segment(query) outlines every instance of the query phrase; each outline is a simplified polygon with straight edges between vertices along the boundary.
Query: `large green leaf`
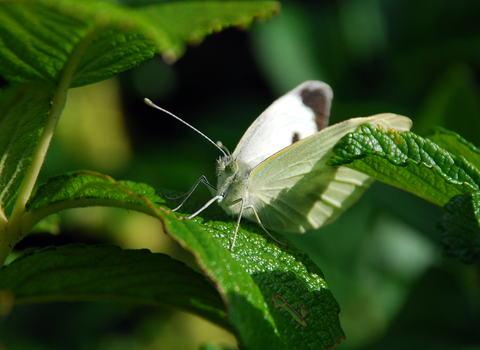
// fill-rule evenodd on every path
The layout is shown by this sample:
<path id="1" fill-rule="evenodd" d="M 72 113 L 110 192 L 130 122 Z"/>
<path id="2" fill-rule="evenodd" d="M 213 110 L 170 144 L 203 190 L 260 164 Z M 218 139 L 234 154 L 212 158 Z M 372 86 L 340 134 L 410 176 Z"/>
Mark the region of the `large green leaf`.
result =
<path id="1" fill-rule="evenodd" d="M 218 209 L 209 209 L 205 212 L 208 218 L 197 217 L 191 220 L 184 220 L 182 214 L 172 213 L 169 208 L 176 204 L 171 201 L 166 201 L 147 185 L 130 182 L 117 182 L 109 177 L 91 172 L 78 172 L 61 175 L 51 179 L 39 189 L 29 202 L 23 218 L 26 230 L 43 217 L 66 208 L 105 205 L 136 210 L 155 216 L 162 220 L 166 232 L 194 255 L 198 264 L 223 297 L 229 312 L 229 322 L 234 328 L 240 342 L 246 349 L 262 349 L 266 348 L 287 349 L 309 348 L 324 349 L 330 348 L 344 337 L 338 318 L 339 307 L 328 288 L 320 270 L 304 253 L 281 237 L 277 238 L 287 244 L 288 248 L 279 246 L 256 225 L 242 222 L 234 252 L 229 251 L 236 222 Z M 182 209 L 192 213 L 194 208 L 188 204 Z"/>
<path id="2" fill-rule="evenodd" d="M 90 246 L 81 244 L 59 247 L 52 247 L 36 251 L 27 252 L 0 270 L 0 291 L 13 293 L 15 305 L 57 301 L 102 300 L 123 301 L 156 305 L 166 305 L 197 313 L 210 320 L 227 328 L 225 308 L 218 293 L 204 277 L 182 263 L 172 259 L 164 254 L 152 253 L 147 250 L 124 250 L 114 245 Z"/>
<path id="3" fill-rule="evenodd" d="M 476 192 L 454 197 L 445 207 L 446 212 L 442 219 L 439 223 L 439 227 L 442 232 L 440 239 L 441 244 L 444 246 L 445 254 L 450 257 L 458 257 L 463 263 L 470 264 L 476 262 L 480 257 L 480 192 Z"/>
<path id="4" fill-rule="evenodd" d="M 398 132 L 381 130 L 367 124 L 362 126 L 360 132 L 350 134 L 344 137 L 341 143 L 337 144 L 334 149 L 336 156 L 328 162 L 332 165 L 343 165 L 367 174 L 379 180 L 413 193 L 438 205 L 444 205 L 454 196 L 479 190 L 480 180 L 480 171 L 466 159 L 451 154 L 434 143 L 411 132 Z"/>
<path id="5" fill-rule="evenodd" d="M 31 157 L 39 139 L 42 130 L 50 107 L 50 103 L 53 93 L 54 87 L 50 85 L 45 86 L 41 86 L 29 84 L 23 84 L 0 91 L 0 153 L 2 156 L 0 163 L 0 207 L 2 211 L 11 202 L 24 178 L 27 169 L 31 161 Z"/>
<path id="6" fill-rule="evenodd" d="M 156 52 L 162 53 L 167 61 L 173 62 L 184 53 L 187 42 L 198 42 L 211 33 L 232 25 L 246 26 L 255 17 L 267 17 L 278 10 L 278 3 L 271 1 L 183 1 L 161 2 L 147 6 L 133 8 L 121 5 L 113 1 L 95 0 L 28 0 L 20 2 L 3 0 L 0 4 L 0 75 L 12 82 L 48 81 L 58 83 L 68 62 L 73 58 L 78 59 L 70 86 L 80 86 L 100 81 L 135 66 L 149 58 Z"/>

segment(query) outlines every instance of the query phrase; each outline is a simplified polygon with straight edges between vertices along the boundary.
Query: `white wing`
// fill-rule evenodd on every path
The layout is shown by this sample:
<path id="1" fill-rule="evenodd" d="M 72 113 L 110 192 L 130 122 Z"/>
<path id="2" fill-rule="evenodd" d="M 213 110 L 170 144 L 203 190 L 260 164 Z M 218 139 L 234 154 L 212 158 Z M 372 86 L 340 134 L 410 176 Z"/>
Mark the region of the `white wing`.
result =
<path id="1" fill-rule="evenodd" d="M 328 120 L 333 92 L 328 84 L 318 81 L 306 81 L 274 102 L 262 113 L 246 131 L 232 155 L 234 159 L 243 161 L 251 168 L 259 164 L 270 156 L 295 142 L 314 134 L 328 125 Z"/>
<path id="2" fill-rule="evenodd" d="M 370 184 L 373 180 L 368 176 L 345 167 L 326 166 L 326 162 L 333 154 L 332 147 L 346 134 L 355 131 L 359 125 L 366 123 L 380 125 L 387 130 L 394 129 L 401 131 L 409 130 L 411 126 L 411 119 L 393 114 L 381 114 L 365 118 L 355 118 L 333 125 L 314 135 L 280 151 L 259 165 L 252 171 L 245 205 L 253 205 L 265 227 L 288 232 L 304 232 L 308 230 L 317 228 L 334 220 L 337 216 L 357 199 Z M 243 214 L 252 221 L 256 220 L 251 211 L 247 211 Z"/>

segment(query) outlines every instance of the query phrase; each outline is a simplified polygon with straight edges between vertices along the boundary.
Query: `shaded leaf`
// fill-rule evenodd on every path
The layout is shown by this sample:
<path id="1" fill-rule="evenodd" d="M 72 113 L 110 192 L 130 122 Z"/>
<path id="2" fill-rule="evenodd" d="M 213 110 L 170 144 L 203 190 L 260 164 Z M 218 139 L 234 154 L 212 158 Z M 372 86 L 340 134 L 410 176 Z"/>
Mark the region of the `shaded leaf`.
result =
<path id="1" fill-rule="evenodd" d="M 164 305 L 179 308 L 196 313 L 224 327 L 228 328 L 224 306 L 217 292 L 205 278 L 181 262 L 174 260 L 165 254 L 153 253 L 147 250 L 125 250 L 113 245 L 89 246 L 82 244 L 76 244 L 60 247 L 51 247 L 25 253 L 14 261 L 0 270 L 0 290 L 12 292 L 15 305 L 57 301 L 100 300 L 111 300 L 156 305 Z"/>
<path id="2" fill-rule="evenodd" d="M 441 244 L 444 246 L 446 256 L 459 258 L 463 263 L 468 264 L 476 262 L 480 257 L 480 192 L 475 192 L 457 196 L 452 198 L 450 202 L 446 204 L 444 208 L 446 212 L 439 223 L 439 227 L 442 232 L 440 239 Z"/>
<path id="3" fill-rule="evenodd" d="M 169 50 L 169 54 L 179 57 L 184 53 L 186 47 L 185 42 L 199 43 L 206 36 L 214 32 L 218 32 L 227 27 L 234 26 L 245 28 L 251 24 L 253 18 L 267 19 L 280 10 L 280 4 L 275 1 L 172 1 L 138 8 L 138 12 L 151 30 L 152 37 L 161 51 Z"/>
<path id="4" fill-rule="evenodd" d="M 288 244 L 288 248 L 278 246 L 256 225 L 242 222 L 234 252 L 229 251 L 236 223 L 218 208 L 211 208 L 204 212 L 210 219 L 199 217 L 191 220 L 184 220 L 182 214 L 170 213 L 170 207 L 176 205 L 171 201 L 166 201 L 147 185 L 130 182 L 117 182 L 109 177 L 91 172 L 79 172 L 61 175 L 51 179 L 37 191 L 28 204 L 24 220 L 29 223 L 26 227 L 47 215 L 67 208 L 106 205 L 137 210 L 157 217 L 162 220 L 166 233 L 194 255 L 198 264 L 208 278 L 213 282 L 225 301 L 229 312 L 229 323 L 234 327 L 240 344 L 249 349 L 275 348 L 280 349 L 316 348 L 325 349 L 330 348 L 344 337 L 338 318 L 339 307 L 328 288 L 321 271 L 304 253 L 281 237 L 277 239 Z M 281 296 L 293 310 L 307 311 L 306 326 L 299 324 L 292 314 L 277 308 L 271 298 L 275 295 Z M 190 213 L 194 210 L 189 201 L 182 209 Z M 170 192 L 163 193 L 172 196 Z"/>
<path id="5" fill-rule="evenodd" d="M 360 132 L 350 134 L 344 137 L 341 142 L 334 147 L 335 156 L 329 161 L 329 165 L 343 165 L 367 174 L 379 180 L 413 193 L 438 205 L 445 205 L 453 196 L 474 191 L 479 188 L 480 180 L 480 171 L 465 159 L 451 154 L 434 143 L 411 132 L 400 132 L 380 130 L 371 125 L 367 124 L 361 126 Z"/>
<path id="6" fill-rule="evenodd" d="M 50 107 L 50 103 L 53 93 L 53 86 L 41 86 L 29 84 L 22 84 L 5 89 L 0 92 L 0 152 L 1 156 L 0 167 L 0 207 L 3 211 L 10 204 L 21 184 L 24 178 L 44 125 Z"/>
<path id="7" fill-rule="evenodd" d="M 142 7 L 132 8 L 118 4 L 112 1 L 88 0 L 81 1 L 75 0 L 32 0 L 19 2 L 3 2 L 0 6 L 0 75 L 12 82 L 48 81 L 58 83 L 69 61 L 74 60 L 78 61 L 73 73 L 71 87 L 77 87 L 100 81 L 131 68 L 152 57 L 155 52 L 162 53 L 167 61 L 173 62 L 183 54 L 188 41 L 199 42 L 207 35 L 232 25 L 240 25 L 245 26 L 258 16 L 265 18 L 278 11 L 278 3 L 271 1 L 226 1 L 220 2 L 200 1 L 184 1 L 164 2 Z"/>

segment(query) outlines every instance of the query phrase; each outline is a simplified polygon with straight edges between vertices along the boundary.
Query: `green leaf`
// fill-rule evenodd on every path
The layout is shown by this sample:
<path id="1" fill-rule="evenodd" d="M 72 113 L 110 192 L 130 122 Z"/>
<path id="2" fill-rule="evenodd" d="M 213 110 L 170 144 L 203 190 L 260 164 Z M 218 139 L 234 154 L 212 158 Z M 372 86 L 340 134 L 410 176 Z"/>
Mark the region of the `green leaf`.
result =
<path id="1" fill-rule="evenodd" d="M 51 247 L 25 253 L 0 271 L 0 291 L 13 293 L 15 305 L 57 301 L 100 300 L 122 301 L 154 305 L 165 305 L 196 313 L 228 329 L 225 307 L 218 293 L 204 277 L 181 262 L 174 260 L 165 254 L 153 253 L 147 250 L 125 250 L 113 245 L 89 246 L 82 244 L 75 244 L 61 247 Z"/>
<path id="2" fill-rule="evenodd" d="M 464 264 L 471 264 L 479 260 L 480 256 L 480 192 L 476 192 L 454 197 L 450 202 L 446 204 L 444 208 L 446 212 L 439 223 L 439 227 L 442 232 L 440 239 L 441 244 L 444 246 L 446 256 L 451 257 L 458 257 Z"/>
<path id="3" fill-rule="evenodd" d="M 2 90 L 0 90 L 0 153 L 2 157 L 0 164 L 0 207 L 2 211 L 10 204 L 23 180 L 25 177 L 26 171 L 31 162 L 31 158 L 34 150 L 37 144 L 47 116 L 50 107 L 50 103 L 53 93 L 53 86 L 41 86 L 29 84 L 22 84 Z"/>
<path id="4" fill-rule="evenodd" d="M 28 0 L 20 2 L 1 2 L 0 7 L 0 75 L 12 82 L 31 82 L 46 81 L 58 83 L 68 61 L 75 57 L 80 59 L 73 76 L 71 87 L 76 87 L 100 81 L 131 68 L 152 57 L 155 52 L 162 53 L 167 61 L 173 62 L 183 54 L 188 41 L 199 42 L 207 35 L 231 25 L 248 25 L 254 17 L 268 17 L 278 10 L 278 3 L 271 1 L 177 1 L 134 8 L 123 6 L 112 1 L 90 0 Z"/>
<path id="5" fill-rule="evenodd" d="M 280 4 L 275 1 L 173 1 L 156 5 L 146 6 L 138 8 L 138 12 L 143 20 L 148 21 L 146 25 L 156 32 L 153 37 L 158 47 L 164 52 L 168 50 L 167 55 L 174 55 L 165 59 L 175 59 L 184 53 L 186 47 L 185 42 L 199 43 L 204 37 L 214 32 L 218 32 L 227 27 L 234 26 L 244 28 L 251 24 L 253 18 L 267 19 L 280 10 Z"/>
<path id="6" fill-rule="evenodd" d="M 480 169 L 480 149 L 479 149 L 459 135 L 453 132 L 440 127 L 436 127 L 432 129 L 432 133 L 427 137 L 432 141 L 450 153 L 458 156 L 462 156 L 469 162 L 478 169 Z"/>
<path id="7" fill-rule="evenodd" d="M 22 3 L 8 2 L 1 2 L 0 7 L 0 74 L 5 78 L 13 82 L 56 81 L 71 53 L 84 35 L 90 29 L 88 24 L 78 18 L 67 13 L 63 17 L 59 7 L 55 10 L 43 5 L 39 2 Z"/>
<path id="8" fill-rule="evenodd" d="M 327 164 L 334 165 L 343 165 L 367 174 L 379 180 L 413 193 L 438 205 L 445 205 L 453 196 L 478 190 L 480 182 L 480 171 L 465 159 L 451 154 L 434 143 L 411 132 L 401 132 L 380 130 L 371 125 L 367 124 L 361 126 L 360 131 L 346 136 L 334 148 L 335 156 Z"/>
<path id="9" fill-rule="evenodd" d="M 155 190 L 146 184 L 123 181 L 116 182 L 115 180 L 108 176 L 89 171 L 81 171 L 67 173 L 50 178 L 47 182 L 39 187 L 26 204 L 26 210 L 23 219 L 25 228 L 28 222 L 28 229 L 43 218 L 64 209 L 92 206 L 112 206 L 139 211 L 154 216 L 158 216 L 157 209 L 151 202 L 163 202 L 163 199 L 155 194 Z"/>
<path id="10" fill-rule="evenodd" d="M 234 328 L 241 345 L 248 349 L 262 349 L 266 348 L 293 349 L 313 347 L 319 349 L 330 348 L 344 337 L 338 318 L 339 307 L 328 288 L 321 271 L 304 253 L 281 237 L 276 237 L 287 244 L 288 248 L 279 246 L 256 225 L 242 222 L 234 252 L 229 251 L 236 223 L 219 209 L 210 208 L 203 213 L 210 218 L 197 217 L 191 220 L 184 220 L 183 215 L 171 212 L 170 208 L 177 204 L 172 201 L 166 201 L 147 185 L 130 182 L 117 182 L 106 176 L 90 172 L 79 172 L 61 175 L 51 179 L 36 192 L 29 202 L 23 219 L 29 223 L 24 226 L 29 227 L 44 216 L 67 208 L 106 205 L 140 211 L 157 217 L 162 220 L 165 232 L 195 256 L 197 263 L 209 279 L 213 282 L 226 304 L 229 314 L 229 322 Z M 182 208 L 186 212 L 192 213 L 199 206 L 192 206 L 189 200 Z M 278 308 L 277 297 L 282 297 L 289 306 Z M 301 325 L 292 310 L 296 310 L 307 326 Z M 169 191 L 163 194 L 173 196 Z"/>
<path id="11" fill-rule="evenodd" d="M 209 344 L 205 344 L 200 347 L 200 350 L 232 350 L 234 349 L 228 348 L 228 349 L 217 345 L 215 344 L 207 343 Z"/>

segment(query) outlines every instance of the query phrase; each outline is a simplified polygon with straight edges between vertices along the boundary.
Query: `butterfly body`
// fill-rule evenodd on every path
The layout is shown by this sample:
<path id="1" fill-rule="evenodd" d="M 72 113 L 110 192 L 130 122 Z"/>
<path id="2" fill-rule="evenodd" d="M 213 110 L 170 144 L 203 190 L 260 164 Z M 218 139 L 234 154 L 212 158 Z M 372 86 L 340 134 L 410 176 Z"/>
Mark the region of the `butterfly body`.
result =
<path id="1" fill-rule="evenodd" d="M 236 216 L 240 213 L 242 206 L 246 206 L 250 201 L 248 189 L 249 183 L 249 176 L 251 172 L 251 167 L 244 162 L 236 160 L 230 156 L 226 156 L 221 158 L 217 163 L 217 175 L 218 179 L 217 184 L 217 195 L 222 195 L 223 197 L 219 202 L 220 205 L 229 215 Z M 234 163 L 234 172 L 226 168 L 230 165 L 231 167 Z M 248 218 L 249 214 L 245 212 L 243 216 Z"/>

